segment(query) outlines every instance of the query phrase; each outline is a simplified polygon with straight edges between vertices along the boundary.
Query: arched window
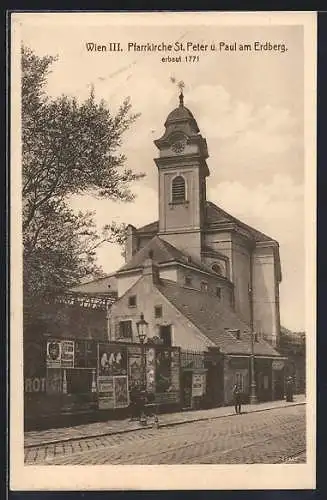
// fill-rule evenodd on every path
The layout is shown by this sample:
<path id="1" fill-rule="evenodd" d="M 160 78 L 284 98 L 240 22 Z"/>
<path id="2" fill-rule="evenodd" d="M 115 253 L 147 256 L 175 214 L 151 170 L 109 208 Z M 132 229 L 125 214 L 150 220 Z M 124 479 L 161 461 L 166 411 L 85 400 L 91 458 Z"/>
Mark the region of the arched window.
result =
<path id="1" fill-rule="evenodd" d="M 183 177 L 182 176 L 178 176 L 173 179 L 172 184 L 172 203 L 182 203 L 185 201 L 186 195 L 186 190 L 185 181 Z"/>
<path id="2" fill-rule="evenodd" d="M 224 274 L 222 272 L 221 266 L 218 264 L 216 263 L 212 265 L 212 271 L 217 274 L 220 275 Z"/>

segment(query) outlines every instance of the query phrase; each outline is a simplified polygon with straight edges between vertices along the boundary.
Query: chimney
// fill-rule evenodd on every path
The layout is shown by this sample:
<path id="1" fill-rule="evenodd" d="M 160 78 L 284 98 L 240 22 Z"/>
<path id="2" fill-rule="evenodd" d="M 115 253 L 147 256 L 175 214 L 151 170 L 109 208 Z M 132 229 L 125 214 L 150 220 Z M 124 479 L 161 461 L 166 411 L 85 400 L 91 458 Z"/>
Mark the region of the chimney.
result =
<path id="1" fill-rule="evenodd" d="M 127 227 L 127 234 L 125 248 L 125 261 L 128 262 L 131 260 L 132 256 L 136 253 L 138 244 L 137 231 L 135 227 L 133 225 L 129 224 Z"/>
<path id="2" fill-rule="evenodd" d="M 158 283 L 159 281 L 159 269 L 156 263 L 154 262 L 153 257 L 154 255 L 152 250 L 150 250 L 148 254 L 148 258 L 144 261 L 143 268 L 143 275 L 144 277 L 148 277 L 150 279 L 152 283 Z"/>

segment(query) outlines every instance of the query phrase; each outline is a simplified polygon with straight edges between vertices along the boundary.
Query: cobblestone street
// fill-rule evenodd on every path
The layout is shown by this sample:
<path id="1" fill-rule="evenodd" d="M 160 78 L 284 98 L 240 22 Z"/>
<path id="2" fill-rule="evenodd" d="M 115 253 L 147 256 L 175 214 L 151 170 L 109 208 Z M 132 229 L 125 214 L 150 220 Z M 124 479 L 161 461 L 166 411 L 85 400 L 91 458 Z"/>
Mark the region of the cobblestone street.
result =
<path id="1" fill-rule="evenodd" d="M 172 427 L 138 429 L 125 433 L 94 436 L 48 444 L 30 446 L 25 449 L 25 463 L 33 465 L 47 465 L 134 464 L 187 464 L 206 463 L 210 464 L 279 463 L 305 463 L 305 404 L 273 408 L 265 411 L 248 412 L 241 415 L 229 415 L 224 417 L 185 423 Z"/>

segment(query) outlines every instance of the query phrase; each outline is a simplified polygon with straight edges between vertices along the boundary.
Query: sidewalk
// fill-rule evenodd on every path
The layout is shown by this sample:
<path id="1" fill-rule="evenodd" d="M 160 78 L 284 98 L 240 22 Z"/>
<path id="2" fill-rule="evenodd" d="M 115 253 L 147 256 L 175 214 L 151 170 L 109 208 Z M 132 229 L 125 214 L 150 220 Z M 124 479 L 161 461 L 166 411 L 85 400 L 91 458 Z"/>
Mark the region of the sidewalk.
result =
<path id="1" fill-rule="evenodd" d="M 127 419 L 124 420 L 101 422 L 56 429 L 52 429 L 41 431 L 30 431 L 25 433 L 24 440 L 24 448 L 39 445 L 52 444 L 57 442 L 68 441 L 88 437 L 97 437 L 105 435 L 125 433 L 145 428 L 137 422 L 131 422 Z M 205 410 L 199 410 L 159 415 L 159 422 L 161 427 L 220 418 L 234 415 L 234 407 L 228 406 Z M 246 413 L 262 411 L 278 408 L 288 407 L 294 405 L 305 404 L 305 395 L 295 395 L 293 403 L 288 403 L 284 400 L 242 406 L 242 412 Z M 152 427 L 152 419 L 148 426 Z"/>

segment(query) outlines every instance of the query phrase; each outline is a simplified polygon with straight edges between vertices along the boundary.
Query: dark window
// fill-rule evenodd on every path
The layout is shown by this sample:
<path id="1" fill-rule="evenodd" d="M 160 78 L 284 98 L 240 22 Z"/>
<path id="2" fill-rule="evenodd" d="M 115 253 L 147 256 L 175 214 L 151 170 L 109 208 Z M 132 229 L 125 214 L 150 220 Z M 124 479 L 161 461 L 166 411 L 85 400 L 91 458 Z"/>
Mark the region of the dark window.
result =
<path id="1" fill-rule="evenodd" d="M 128 303 L 129 307 L 136 307 L 136 295 L 132 295 L 134 296 L 130 296 L 128 300 Z"/>
<path id="2" fill-rule="evenodd" d="M 185 284 L 189 286 L 192 284 L 192 278 L 190 276 L 186 276 L 185 279 Z"/>
<path id="3" fill-rule="evenodd" d="M 216 287 L 216 295 L 220 300 L 221 296 L 221 289 L 220 287 Z"/>
<path id="4" fill-rule="evenodd" d="M 163 345 L 170 346 L 171 346 L 172 341 L 171 336 L 171 325 L 162 325 L 164 326 L 160 326 L 160 338 L 162 339 L 163 343 Z"/>
<path id="5" fill-rule="evenodd" d="M 201 291 L 206 291 L 204 292 L 208 291 L 208 283 L 204 281 L 202 281 L 201 284 Z"/>
<path id="6" fill-rule="evenodd" d="M 222 275 L 222 270 L 220 265 L 216 263 L 212 265 L 212 271 L 219 275 Z"/>
<path id="7" fill-rule="evenodd" d="M 132 321 L 130 320 L 119 321 L 119 337 L 122 338 L 132 338 Z"/>
<path id="8" fill-rule="evenodd" d="M 241 373 L 236 373 L 235 376 L 235 381 L 236 385 L 238 385 L 241 391 L 244 392 L 245 385 L 244 384 L 244 375 Z"/>
<path id="9" fill-rule="evenodd" d="M 162 316 L 162 307 L 161 305 L 159 306 L 155 306 L 155 318 L 161 318 Z"/>
<path id="10" fill-rule="evenodd" d="M 185 200 L 186 193 L 185 182 L 184 178 L 182 176 L 178 176 L 173 179 L 172 184 L 172 203 L 183 203 Z"/>

